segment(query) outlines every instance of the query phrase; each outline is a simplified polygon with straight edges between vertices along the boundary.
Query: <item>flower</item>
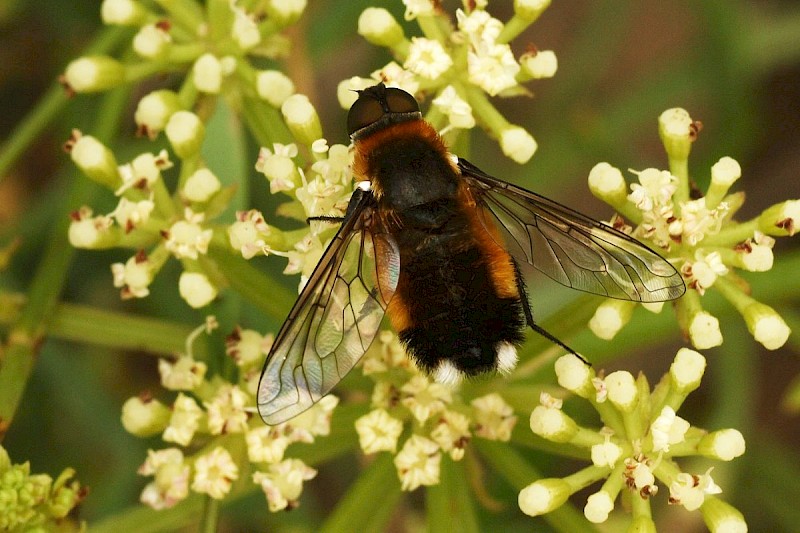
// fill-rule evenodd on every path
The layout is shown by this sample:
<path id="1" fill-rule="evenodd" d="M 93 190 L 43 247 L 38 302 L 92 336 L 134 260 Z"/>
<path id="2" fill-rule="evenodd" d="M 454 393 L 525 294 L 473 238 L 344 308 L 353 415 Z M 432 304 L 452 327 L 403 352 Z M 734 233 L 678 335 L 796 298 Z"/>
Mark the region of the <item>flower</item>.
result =
<path id="1" fill-rule="evenodd" d="M 141 502 L 156 510 L 166 509 L 174 506 L 188 496 L 190 470 L 190 466 L 185 463 L 183 454 L 178 448 L 169 448 L 161 450 L 148 450 L 148 457 L 138 470 L 138 475 L 153 476 L 154 480 L 145 486 L 140 497 Z"/>
<path id="2" fill-rule="evenodd" d="M 247 395 L 236 386 L 225 385 L 220 388 L 212 401 L 204 403 L 208 414 L 208 428 L 211 434 L 234 433 L 244 432 L 247 428 L 247 422 L 250 416 L 245 410 L 249 399 Z"/>
<path id="3" fill-rule="evenodd" d="M 216 447 L 209 453 L 196 457 L 194 465 L 194 474 L 191 487 L 194 491 L 207 494 L 214 499 L 222 499 L 230 490 L 232 482 L 238 478 L 239 469 L 228 451 L 221 447 Z"/>
<path id="4" fill-rule="evenodd" d="M 794 200 L 773 206 L 751 221 L 741 222 L 733 221 L 733 215 L 744 200 L 742 193 L 729 193 L 729 189 L 742 175 L 741 165 L 731 157 L 722 157 L 712 167 L 710 184 L 704 196 L 689 198 L 688 160 L 691 145 L 697 138 L 700 127 L 684 109 L 676 108 L 665 111 L 659 118 L 659 132 L 670 161 L 670 170 L 650 168 L 635 173 L 639 182 L 630 184 L 630 193 L 625 197 L 625 183 L 619 170 L 606 163 L 596 165 L 589 174 L 589 186 L 593 193 L 635 224 L 632 229 L 619 218 L 614 218 L 614 225 L 651 245 L 681 272 L 689 290 L 675 307 L 680 325 L 695 348 L 705 349 L 720 345 L 723 341 L 719 320 L 704 309 L 701 298 L 710 290 L 718 291 L 741 314 L 753 338 L 772 351 L 784 345 L 790 332 L 786 322 L 770 307 L 749 296 L 747 286 L 735 273 L 736 268 L 760 273 L 769 270 L 773 263 L 773 236 L 791 235 L 795 216 L 800 216 Z M 591 328 L 601 338 L 611 339 L 626 322 L 631 310 L 629 303 L 602 303 L 589 324 Z"/>
<path id="5" fill-rule="evenodd" d="M 644 377 L 635 378 L 627 371 L 613 372 L 601 380 L 607 388 L 608 402 L 602 402 L 589 392 L 586 383 L 599 378 L 573 354 L 562 356 L 556 363 L 556 373 L 560 383 L 566 383 L 590 402 L 607 425 L 597 430 L 581 427 L 561 411 L 561 402 L 543 393 L 539 404 L 531 414 L 531 429 L 537 435 L 551 441 L 589 450 L 592 464 L 566 477 L 535 480 L 519 492 L 519 506 L 524 513 L 535 517 L 555 510 L 576 492 L 602 480 L 602 487 L 588 497 L 584 509 L 585 518 L 594 523 L 605 523 L 615 506 L 614 502 L 623 490 L 629 491 L 630 497 L 639 499 L 633 509 L 632 526 L 650 520 L 649 498 L 657 494 L 660 484 L 670 489 L 670 503 L 683 505 L 688 511 L 699 509 L 710 496 L 722 492 L 710 477 L 710 468 L 705 474 L 699 475 L 682 471 L 677 460 L 694 455 L 730 460 L 744 453 L 744 440 L 739 432 L 733 429 L 725 429 L 710 433 L 695 427 L 675 413 L 688 394 L 698 386 L 705 367 L 705 359 L 694 350 L 682 349 L 677 355 L 669 373 L 651 392 Z M 577 364 L 586 368 L 578 380 Z"/>
<path id="6" fill-rule="evenodd" d="M 370 454 L 382 451 L 389 451 L 393 453 L 396 451 L 397 443 L 399 437 L 402 432 L 403 426 L 402 422 L 390 416 L 388 412 L 384 409 L 376 409 L 356 420 L 355 428 L 359 436 L 360 447 L 365 454 Z"/>
<path id="7" fill-rule="evenodd" d="M 203 379 L 207 368 L 206 364 L 202 362 L 196 361 L 189 355 L 182 355 L 173 362 L 163 359 L 159 360 L 158 367 L 162 384 L 165 388 L 173 390 L 192 390 L 199 386 Z"/>
<path id="8" fill-rule="evenodd" d="M 297 459 L 290 459 L 275 464 L 271 464 L 266 472 L 258 471 L 253 474 L 253 481 L 260 485 L 265 494 L 271 512 L 297 507 L 297 501 L 302 491 L 303 481 L 313 479 L 318 472 Z"/>
<path id="9" fill-rule="evenodd" d="M 405 443 L 401 450 L 395 457 L 394 462 L 401 480 L 401 489 L 405 491 L 411 491 L 423 485 L 432 485 L 437 484 L 439 480 L 441 455 L 438 453 L 439 447 L 434 441 L 418 435 L 412 435 Z"/>
<path id="10" fill-rule="evenodd" d="M 79 505 L 89 492 L 76 480 L 68 481 L 76 474 L 72 468 L 66 468 L 54 481 L 48 474 L 31 474 L 29 462 L 13 465 L 6 449 L 0 446 L 0 528 L 4 531 L 33 531 L 56 530 L 63 526 L 65 519 L 75 507 Z"/>

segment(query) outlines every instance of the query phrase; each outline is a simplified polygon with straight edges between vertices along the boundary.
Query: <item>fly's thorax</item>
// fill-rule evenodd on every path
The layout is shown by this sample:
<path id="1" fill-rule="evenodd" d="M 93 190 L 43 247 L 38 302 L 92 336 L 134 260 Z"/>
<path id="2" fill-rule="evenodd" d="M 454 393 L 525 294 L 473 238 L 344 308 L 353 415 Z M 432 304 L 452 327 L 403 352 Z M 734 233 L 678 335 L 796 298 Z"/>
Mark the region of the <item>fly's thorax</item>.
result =
<path id="1" fill-rule="evenodd" d="M 355 142 L 354 174 L 371 180 L 373 193 L 380 204 L 397 211 L 447 198 L 454 198 L 458 193 L 460 178 L 449 159 L 447 150 L 435 130 L 423 120 L 416 120 L 391 125 Z"/>

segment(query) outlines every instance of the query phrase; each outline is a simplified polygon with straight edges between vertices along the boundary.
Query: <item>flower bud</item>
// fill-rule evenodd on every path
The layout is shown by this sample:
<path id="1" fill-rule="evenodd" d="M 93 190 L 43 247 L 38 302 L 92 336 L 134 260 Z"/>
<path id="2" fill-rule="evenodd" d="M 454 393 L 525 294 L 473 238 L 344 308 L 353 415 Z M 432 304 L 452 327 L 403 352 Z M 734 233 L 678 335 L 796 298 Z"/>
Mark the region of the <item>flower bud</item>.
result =
<path id="1" fill-rule="evenodd" d="M 595 393 L 595 389 L 591 381 L 595 376 L 593 369 L 573 354 L 566 354 L 558 359 L 555 364 L 555 372 L 560 386 L 582 397 L 586 398 L 593 397 Z"/>
<path id="2" fill-rule="evenodd" d="M 138 104 L 134 116 L 135 122 L 151 139 L 164 129 L 170 117 L 181 108 L 178 96 L 175 92 L 168 90 L 158 90 L 150 93 L 143 97 Z"/>
<path id="3" fill-rule="evenodd" d="M 523 164 L 530 160 L 538 146 L 534 138 L 524 129 L 518 126 L 509 126 L 500 133 L 500 145 L 504 154 L 519 164 Z"/>
<path id="4" fill-rule="evenodd" d="M 172 41 L 170 34 L 156 24 L 147 24 L 141 28 L 134 37 L 132 45 L 135 52 L 141 57 L 147 59 L 154 59 L 165 56 Z"/>
<path id="5" fill-rule="evenodd" d="M 78 137 L 70 146 L 70 155 L 74 163 L 92 180 L 113 190 L 121 183 L 116 160 L 111 150 L 95 138 L 88 135 L 82 135 L 78 132 L 73 132 L 73 138 Z"/>
<path id="6" fill-rule="evenodd" d="M 194 84 L 200 92 L 212 94 L 216 94 L 220 92 L 222 81 L 222 65 L 219 59 L 211 53 L 205 53 L 196 60 L 192 69 Z"/>
<path id="7" fill-rule="evenodd" d="M 689 154 L 694 135 L 692 127 L 693 122 L 688 112 L 681 108 L 674 108 L 664 111 L 659 118 L 659 134 L 666 151 L 671 159 L 688 159 Z"/>
<path id="8" fill-rule="evenodd" d="M 744 454 L 746 449 L 745 441 L 741 432 L 735 429 L 724 429 L 709 433 L 703 436 L 698 446 L 699 453 L 705 456 L 725 461 L 730 461 Z"/>
<path id="9" fill-rule="evenodd" d="M 591 192 L 599 199 L 616 208 L 626 203 L 627 199 L 627 186 L 623 176 L 620 170 L 606 162 L 602 162 L 595 165 L 589 173 L 588 182 Z"/>
<path id="10" fill-rule="evenodd" d="M 759 223 L 759 229 L 764 233 L 774 236 L 791 236 L 795 234 L 800 220 L 800 200 L 789 200 L 782 203 L 774 205 L 763 212 L 758 219 Z"/>
<path id="11" fill-rule="evenodd" d="M 616 444 L 609 439 L 607 439 L 604 443 L 592 445 L 590 450 L 592 463 L 596 466 L 601 467 L 608 467 L 613 468 L 618 460 L 622 456 L 623 450 L 620 446 Z"/>
<path id="12" fill-rule="evenodd" d="M 241 50 L 246 51 L 258 45 L 261 41 L 261 36 L 258 25 L 253 16 L 249 14 L 243 9 L 233 6 L 234 14 L 234 19 L 231 31 L 231 35 Z"/>
<path id="13" fill-rule="evenodd" d="M 165 127 L 165 132 L 176 154 L 180 157 L 184 159 L 191 157 L 200 150 L 205 134 L 205 127 L 199 117 L 193 113 L 188 111 L 178 111 L 171 116 Z"/>
<path id="14" fill-rule="evenodd" d="M 551 441 L 560 443 L 569 442 L 578 431 L 578 427 L 575 421 L 558 408 L 539 405 L 532 412 L 530 418 L 530 426 L 533 433 Z"/>
<path id="15" fill-rule="evenodd" d="M 742 514 L 728 503 L 716 498 L 706 498 L 701 507 L 700 510 L 704 520 L 711 533 L 747 533 L 748 527 Z"/>
<path id="16" fill-rule="evenodd" d="M 306 95 L 298 94 L 294 94 L 285 100 L 281 107 L 281 111 L 284 117 L 286 123 L 293 135 L 298 141 L 306 145 L 311 145 L 313 142 L 322 137 L 322 128 L 316 111 Z"/>
<path id="17" fill-rule="evenodd" d="M 277 108 L 281 106 L 289 97 L 295 93 L 295 87 L 291 79 L 281 72 L 276 70 L 266 70 L 257 72 L 256 79 L 256 90 L 259 97 L 265 100 L 271 105 Z"/>
<path id="18" fill-rule="evenodd" d="M 125 82 L 125 70 L 123 65 L 113 57 L 98 55 L 96 56 L 84 56 L 72 61 L 68 64 L 63 77 L 64 82 L 69 89 L 78 93 L 104 91 L 115 87 Z"/>
<path id="19" fill-rule="evenodd" d="M 534 79 L 552 78 L 556 73 L 558 65 L 556 56 L 554 52 L 550 50 L 540 50 L 533 53 L 527 53 L 520 57 L 520 65 L 524 74 Z"/>
<path id="20" fill-rule="evenodd" d="M 537 19 L 541 14 L 550 4 L 550 0 L 514 0 L 514 10 L 515 14 L 530 24 Z"/>
<path id="21" fill-rule="evenodd" d="M 138 396 L 128 399 L 123 405 L 121 419 L 124 429 L 134 435 L 141 437 L 148 437 L 162 432 L 168 425 L 171 415 L 170 409 L 155 399 Z"/>
<path id="22" fill-rule="evenodd" d="M 218 178 L 207 168 L 201 168 L 194 172 L 186 181 L 183 187 L 183 195 L 189 200 L 195 202 L 205 202 L 220 190 L 221 184 Z"/>
<path id="23" fill-rule="evenodd" d="M 770 307 L 764 304 L 757 302 L 753 302 L 744 309 L 743 313 L 748 329 L 755 339 L 769 350 L 775 350 L 784 345 L 791 331 L 781 316 Z"/>
<path id="24" fill-rule="evenodd" d="M 706 360 L 699 352 L 685 348 L 681 348 L 677 353 L 675 359 L 670 368 L 669 372 L 673 388 L 677 391 L 683 394 L 687 394 L 698 388 L 706 366 Z"/>
<path id="25" fill-rule="evenodd" d="M 297 21 L 302 14 L 306 6 L 306 0 L 269 0 L 263 4 L 269 18 L 281 27 L 285 27 Z"/>
<path id="26" fill-rule="evenodd" d="M 636 304 L 632 302 L 613 299 L 608 299 L 599 305 L 588 324 L 593 333 L 598 337 L 605 340 L 611 340 L 622 328 L 630 319 Z"/>
<path id="27" fill-rule="evenodd" d="M 614 509 L 614 501 L 609 493 L 603 490 L 602 490 L 590 495 L 584 508 L 584 514 L 589 521 L 593 523 L 602 523 L 606 521 L 610 512 Z"/>
<path id="28" fill-rule="evenodd" d="M 406 40 L 402 28 L 392 15 L 385 9 L 381 8 L 369 7 L 362 12 L 358 20 L 358 33 L 371 43 L 378 46 L 392 47 Z"/>
<path id="29" fill-rule="evenodd" d="M 549 478 L 536 481 L 526 487 L 519 493 L 518 500 L 518 504 L 521 510 L 526 514 L 530 516 L 538 516 L 553 511 L 565 503 L 571 494 L 571 489 L 569 484 L 561 478 Z"/>
<path id="30" fill-rule="evenodd" d="M 362 78 L 355 76 L 340 82 L 337 87 L 337 98 L 342 109 L 348 109 L 354 104 L 358 97 L 357 91 L 365 89 L 375 84 L 375 80 L 368 78 Z"/>
<path id="31" fill-rule="evenodd" d="M 690 337 L 692 344 L 695 348 L 703 350 L 722 345 L 723 339 L 719 326 L 719 320 L 708 312 L 700 310 L 691 316 L 688 328 Z"/>
<path id="32" fill-rule="evenodd" d="M 182 298 L 193 308 L 198 308 L 203 307 L 211 302 L 217 295 L 217 289 L 204 274 L 196 272 L 183 272 L 179 279 L 179 292 Z"/>
<path id="33" fill-rule="evenodd" d="M 101 7 L 101 17 L 104 24 L 110 25 L 133 26 L 139 26 L 146 20 L 147 14 L 147 10 L 138 2 L 134 0 L 103 0 Z"/>
<path id="34" fill-rule="evenodd" d="M 604 380 L 608 390 L 608 399 L 619 409 L 624 412 L 630 412 L 635 408 L 638 397 L 638 391 L 634 377 L 628 371 L 617 371 L 608 375 Z"/>

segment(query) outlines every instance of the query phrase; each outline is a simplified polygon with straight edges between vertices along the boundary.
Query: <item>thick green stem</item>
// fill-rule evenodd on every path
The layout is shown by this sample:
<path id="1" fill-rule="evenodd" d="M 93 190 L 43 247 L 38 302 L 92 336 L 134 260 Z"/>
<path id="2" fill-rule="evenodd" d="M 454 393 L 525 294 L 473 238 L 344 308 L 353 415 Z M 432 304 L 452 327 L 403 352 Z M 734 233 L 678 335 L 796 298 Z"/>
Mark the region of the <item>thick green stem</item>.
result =
<path id="1" fill-rule="evenodd" d="M 1 441 L 12 421 L 30 375 L 40 346 L 44 338 L 46 328 L 53 315 L 75 251 L 67 239 L 70 212 L 77 206 L 89 201 L 98 188 L 89 179 L 74 178 L 63 201 L 55 212 L 52 230 L 46 241 L 45 250 L 36 270 L 28 291 L 28 300 L 17 321 L 10 329 L 4 355 L 0 361 L 0 439 Z M 109 140 L 117 129 L 121 112 L 129 95 L 126 89 L 117 89 L 106 96 L 98 115 L 97 138 Z"/>

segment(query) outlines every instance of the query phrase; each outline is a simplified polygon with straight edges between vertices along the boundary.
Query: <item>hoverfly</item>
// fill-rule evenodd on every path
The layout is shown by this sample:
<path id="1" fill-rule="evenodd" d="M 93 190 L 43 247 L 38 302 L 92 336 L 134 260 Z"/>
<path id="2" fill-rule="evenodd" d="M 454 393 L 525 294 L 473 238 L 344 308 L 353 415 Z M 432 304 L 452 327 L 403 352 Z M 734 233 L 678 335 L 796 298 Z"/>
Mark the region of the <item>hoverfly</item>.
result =
<path id="1" fill-rule="evenodd" d="M 418 103 L 410 93 L 380 84 L 362 91 L 348 113 L 347 127 L 354 146 L 353 174 L 364 180 L 352 195 L 342 223 L 276 337 L 263 369 L 258 390 L 258 409 L 265 423 L 277 424 L 298 415 L 326 395 L 361 359 L 376 335 L 385 313 L 417 366 L 438 381 L 453 383 L 462 378 L 497 370 L 508 373 L 517 362 L 516 350 L 526 325 L 574 354 L 567 346 L 535 323 L 524 280 L 533 267 L 566 286 L 604 296 L 641 302 L 675 300 L 686 291 L 681 276 L 669 262 L 632 237 L 541 196 L 488 175 L 464 159 L 451 155 L 433 126 L 423 120 Z"/>

